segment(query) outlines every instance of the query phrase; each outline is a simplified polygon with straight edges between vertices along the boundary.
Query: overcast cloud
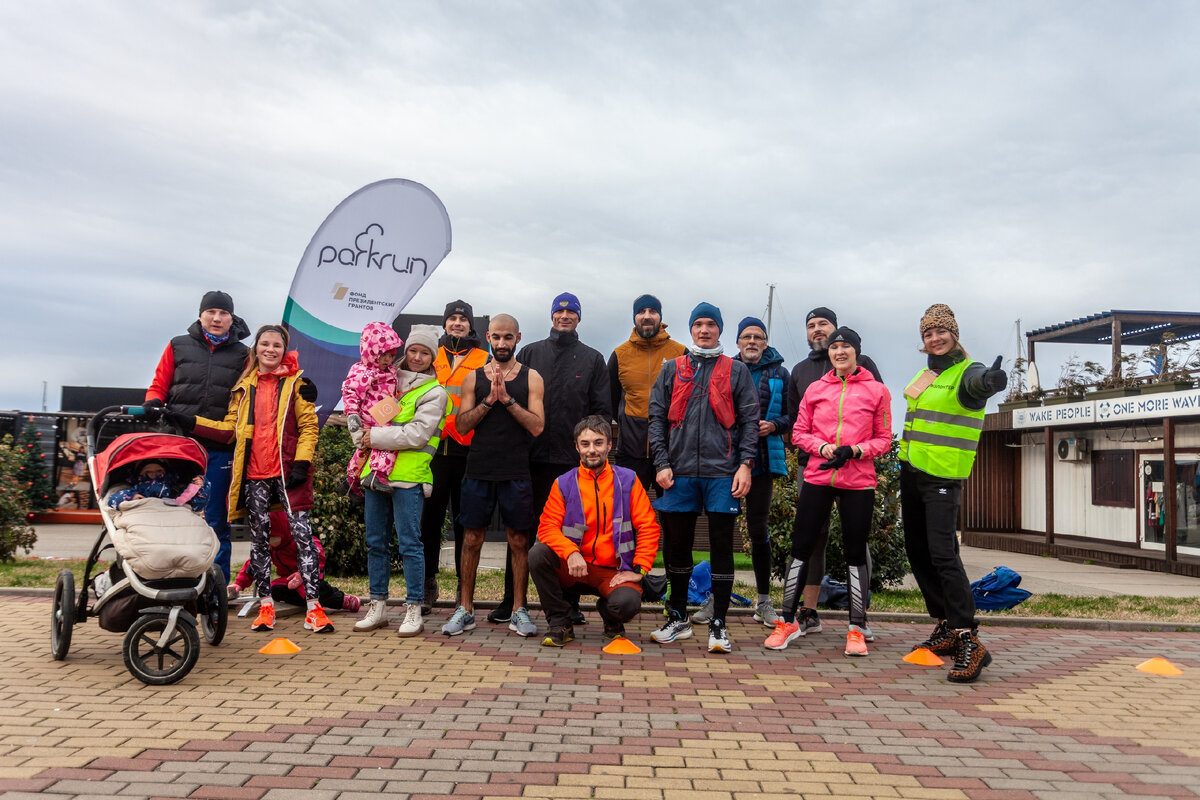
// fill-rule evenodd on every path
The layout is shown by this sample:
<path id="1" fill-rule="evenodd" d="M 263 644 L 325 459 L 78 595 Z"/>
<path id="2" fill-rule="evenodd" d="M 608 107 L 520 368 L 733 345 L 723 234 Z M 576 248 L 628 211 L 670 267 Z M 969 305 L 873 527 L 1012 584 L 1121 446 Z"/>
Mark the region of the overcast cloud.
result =
<path id="1" fill-rule="evenodd" d="M 1200 5 L 1108 2 L 971 3 L 451 3 L 7 3 L 0 6 L 0 262 L 6 288 L 0 408 L 39 409 L 45 380 L 54 411 L 62 384 L 145 387 L 164 344 L 194 320 L 204 290 L 224 288 L 252 327 L 280 318 L 295 267 L 315 229 L 341 200 L 364 184 L 395 176 L 422 182 L 443 200 L 453 225 L 453 250 L 406 311 L 433 314 L 461 295 L 481 314 L 514 313 L 530 342 L 548 332 L 550 299 L 567 289 L 583 303 L 582 338 L 606 354 L 630 333 L 632 298 L 646 291 L 659 295 L 675 338 L 684 338 L 689 310 L 702 299 L 722 307 L 730 349 L 737 319 L 765 312 L 768 282 L 777 285 L 773 340 L 789 365 L 804 354 L 803 314 L 825 304 L 860 333 L 895 395 L 920 364 L 916 320 L 932 301 L 953 306 L 967 347 L 981 360 L 1017 356 L 1016 319 L 1026 330 L 1113 308 L 1200 311 L 1196 265 L 1200 211 Z M 1039 358 L 1065 360 L 1070 348 L 1042 347 Z M 1104 348 L 1080 355 L 1106 361 Z"/>

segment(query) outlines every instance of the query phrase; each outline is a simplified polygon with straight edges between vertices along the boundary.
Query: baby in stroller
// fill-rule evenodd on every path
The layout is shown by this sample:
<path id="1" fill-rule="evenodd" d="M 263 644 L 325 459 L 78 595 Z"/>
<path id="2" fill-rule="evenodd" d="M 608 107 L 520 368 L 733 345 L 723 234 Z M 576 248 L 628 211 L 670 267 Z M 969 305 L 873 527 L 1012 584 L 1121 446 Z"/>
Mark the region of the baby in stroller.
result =
<path id="1" fill-rule="evenodd" d="M 202 513 L 207 502 L 210 486 L 207 480 L 198 475 L 185 485 L 174 473 L 168 471 L 161 461 L 149 459 L 139 463 L 136 471 L 137 479 L 131 487 L 112 492 L 107 501 L 109 507 L 117 509 L 127 501 L 151 497 L 167 500 L 176 499 L 170 505 L 181 505 L 185 503 L 194 511 Z"/>

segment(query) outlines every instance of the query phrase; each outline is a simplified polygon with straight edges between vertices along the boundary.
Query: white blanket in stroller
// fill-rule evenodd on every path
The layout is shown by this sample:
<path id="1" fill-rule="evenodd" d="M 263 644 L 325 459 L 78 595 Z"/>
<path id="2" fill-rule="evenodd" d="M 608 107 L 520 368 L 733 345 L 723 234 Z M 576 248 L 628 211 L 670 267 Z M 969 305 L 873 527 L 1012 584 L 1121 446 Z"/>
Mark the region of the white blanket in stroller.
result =
<path id="1" fill-rule="evenodd" d="M 157 498 L 142 498 L 125 502 L 111 513 L 114 529 L 111 536 L 115 549 L 137 575 L 144 580 L 198 577 L 212 564 L 219 548 L 219 540 L 203 518 L 184 506 L 172 506 Z"/>

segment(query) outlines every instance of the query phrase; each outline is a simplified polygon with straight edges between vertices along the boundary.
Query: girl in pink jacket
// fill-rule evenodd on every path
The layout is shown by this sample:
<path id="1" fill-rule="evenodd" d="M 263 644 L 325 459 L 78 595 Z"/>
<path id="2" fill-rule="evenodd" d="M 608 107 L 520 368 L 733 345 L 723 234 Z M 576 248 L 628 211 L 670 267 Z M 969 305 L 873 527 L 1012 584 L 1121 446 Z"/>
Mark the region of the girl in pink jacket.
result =
<path id="1" fill-rule="evenodd" d="M 352 365 L 342 386 L 343 407 L 351 433 L 378 425 L 369 410 L 384 399 L 396 397 L 398 381 L 394 362 L 404 343 L 391 326 L 382 322 L 371 322 L 365 326 L 360 339 L 360 361 Z M 347 480 L 352 489 L 361 494 L 360 482 L 365 482 L 370 488 L 390 494 L 389 476 L 395 465 L 395 452 L 356 448 L 347 467 Z M 360 478 L 363 461 L 366 457 L 370 459 L 371 471 L 365 479 Z"/>
<path id="2" fill-rule="evenodd" d="M 840 327 L 828 337 L 828 352 L 833 369 L 808 387 L 800 403 L 793 431 L 793 444 L 818 458 L 809 458 L 798 498 L 791 558 L 786 574 L 783 601 L 783 618 L 763 645 L 767 648 L 781 650 L 804 633 L 796 620 L 800 576 L 823 527 L 828 524 L 834 501 L 838 504 L 845 557 L 849 571 L 850 622 L 845 651 L 846 656 L 867 656 L 866 641 L 874 641 L 866 620 L 870 576 L 867 540 L 872 520 L 876 479 L 873 460 L 888 451 L 892 440 L 889 391 L 866 370 L 856 365 L 861 346 L 860 336 L 850 328 Z"/>

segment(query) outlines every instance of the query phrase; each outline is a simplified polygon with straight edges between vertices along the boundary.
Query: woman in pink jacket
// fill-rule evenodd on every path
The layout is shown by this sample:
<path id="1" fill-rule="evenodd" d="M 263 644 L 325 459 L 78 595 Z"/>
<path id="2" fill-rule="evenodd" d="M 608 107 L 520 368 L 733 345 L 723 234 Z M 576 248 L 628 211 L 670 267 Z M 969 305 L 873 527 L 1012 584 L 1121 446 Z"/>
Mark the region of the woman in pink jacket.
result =
<path id="1" fill-rule="evenodd" d="M 857 360 L 861 347 L 860 337 L 854 330 L 841 326 L 828 337 L 828 353 L 833 369 L 808 387 L 800 403 L 793 431 L 793 444 L 818 458 L 809 458 L 797 503 L 795 531 L 783 595 L 783 616 L 763 646 L 780 651 L 803 633 L 796 616 L 800 576 L 823 527 L 828 523 L 834 501 L 838 504 L 845 558 L 849 571 L 850 622 L 845 651 L 846 656 L 867 656 L 866 642 L 873 640 L 866 620 L 867 596 L 870 578 L 867 540 L 872 520 L 876 479 L 873 459 L 889 451 L 892 436 L 889 391 L 866 370 L 858 367 Z"/>

